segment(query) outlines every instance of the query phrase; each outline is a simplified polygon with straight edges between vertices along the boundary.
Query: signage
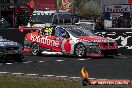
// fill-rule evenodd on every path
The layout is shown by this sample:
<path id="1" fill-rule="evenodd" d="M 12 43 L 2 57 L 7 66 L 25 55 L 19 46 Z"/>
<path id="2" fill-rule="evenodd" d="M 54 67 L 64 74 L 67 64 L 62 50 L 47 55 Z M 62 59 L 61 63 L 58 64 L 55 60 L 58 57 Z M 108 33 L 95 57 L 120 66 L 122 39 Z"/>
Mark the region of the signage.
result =
<path id="1" fill-rule="evenodd" d="M 71 11 L 73 8 L 73 0 L 57 0 L 57 9 L 62 10 L 66 10 Z"/>
<path id="2" fill-rule="evenodd" d="M 63 7 L 64 5 L 65 7 L 68 2 L 68 0 L 62 0 Z"/>
<path id="3" fill-rule="evenodd" d="M 34 10 L 33 15 L 51 15 L 57 11 L 55 10 L 50 10 L 48 11 L 35 11 Z"/>
<path id="4" fill-rule="evenodd" d="M 125 12 L 130 12 L 130 5 L 107 5 L 109 6 L 105 6 L 105 12 L 120 13 Z"/>

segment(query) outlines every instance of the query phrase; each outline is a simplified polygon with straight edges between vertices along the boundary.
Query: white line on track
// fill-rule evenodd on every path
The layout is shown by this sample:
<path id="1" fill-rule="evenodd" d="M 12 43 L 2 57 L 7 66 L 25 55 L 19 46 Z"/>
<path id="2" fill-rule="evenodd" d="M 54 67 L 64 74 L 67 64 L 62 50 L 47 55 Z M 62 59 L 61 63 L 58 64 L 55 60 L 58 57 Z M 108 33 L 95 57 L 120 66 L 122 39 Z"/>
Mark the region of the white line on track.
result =
<path id="1" fill-rule="evenodd" d="M 27 63 L 31 63 L 33 61 L 29 61 L 25 62 L 22 62 L 26 64 Z"/>
<path id="2" fill-rule="evenodd" d="M 80 61 L 85 61 L 87 59 L 76 59 Z"/>
<path id="3" fill-rule="evenodd" d="M 0 72 L 0 74 L 5 74 L 10 72 Z"/>
<path id="4" fill-rule="evenodd" d="M 45 61 L 38 61 L 36 62 L 42 63 Z"/>
<path id="5" fill-rule="evenodd" d="M 76 60 L 83 61 L 88 60 L 92 58 L 80 58 L 82 59 L 78 59 Z"/>
<path id="6" fill-rule="evenodd" d="M 12 63 L 5 63 L 8 65 L 14 64 Z"/>
<path id="7" fill-rule="evenodd" d="M 54 61 L 61 62 L 65 60 L 63 60 L 56 60 Z"/>
<path id="8" fill-rule="evenodd" d="M 56 78 L 64 78 L 69 76 L 56 76 Z"/>
<path id="9" fill-rule="evenodd" d="M 43 77 L 54 77 L 56 75 L 43 75 Z"/>
<path id="10" fill-rule="evenodd" d="M 92 80 L 93 79 L 97 79 L 95 78 L 87 78 Z"/>
<path id="11" fill-rule="evenodd" d="M 39 74 L 25 74 L 28 76 L 37 76 Z"/>
<path id="12" fill-rule="evenodd" d="M 80 79 L 80 77 L 69 77 L 75 79 Z"/>
<path id="13" fill-rule="evenodd" d="M 25 73 L 12 73 L 10 74 L 17 75 L 21 75 Z"/>

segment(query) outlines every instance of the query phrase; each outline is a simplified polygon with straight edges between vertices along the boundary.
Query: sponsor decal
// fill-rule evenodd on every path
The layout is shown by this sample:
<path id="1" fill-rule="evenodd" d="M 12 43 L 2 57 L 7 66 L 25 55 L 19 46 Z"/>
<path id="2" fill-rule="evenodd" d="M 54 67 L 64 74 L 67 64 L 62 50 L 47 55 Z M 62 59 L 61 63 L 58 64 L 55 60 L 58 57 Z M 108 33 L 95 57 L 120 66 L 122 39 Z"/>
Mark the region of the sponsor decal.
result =
<path id="1" fill-rule="evenodd" d="M 55 38 L 58 40 L 63 40 L 65 38 L 59 37 Z"/>
<path id="2" fill-rule="evenodd" d="M 82 39 L 78 39 L 79 41 L 84 42 L 113 42 L 113 40 L 109 39 L 96 39 L 92 40 Z"/>
<path id="3" fill-rule="evenodd" d="M 42 37 L 31 34 L 30 39 L 33 41 L 40 43 L 45 44 L 50 46 L 59 47 L 59 42 L 54 40 L 49 39 L 46 37 Z"/>
<path id="4" fill-rule="evenodd" d="M 91 85 L 129 85 L 130 84 L 130 80 L 107 80 L 109 79 L 103 80 L 104 79 L 100 80 L 102 79 L 98 80 L 99 79 L 95 80 L 91 80 Z"/>
<path id="5" fill-rule="evenodd" d="M 112 12 L 117 13 L 126 12 L 130 12 L 130 5 L 108 5 L 110 6 L 105 6 L 105 12 Z"/>
<path id="6" fill-rule="evenodd" d="M 64 49 L 66 52 L 70 52 L 71 50 L 71 45 L 69 40 L 67 40 L 64 44 Z"/>
<path id="7" fill-rule="evenodd" d="M 82 83 L 85 87 L 87 84 L 92 85 L 130 85 L 131 83 L 131 81 L 129 80 L 125 80 L 119 79 L 121 80 L 115 79 L 117 80 L 111 79 L 112 80 L 106 79 L 89 79 L 89 75 L 87 70 L 84 69 L 84 67 L 82 67 L 81 71 L 82 79 L 81 77 Z"/>
<path id="8" fill-rule="evenodd" d="M 17 43 L 13 42 L 0 42 L 0 46 L 12 45 L 17 45 Z"/>

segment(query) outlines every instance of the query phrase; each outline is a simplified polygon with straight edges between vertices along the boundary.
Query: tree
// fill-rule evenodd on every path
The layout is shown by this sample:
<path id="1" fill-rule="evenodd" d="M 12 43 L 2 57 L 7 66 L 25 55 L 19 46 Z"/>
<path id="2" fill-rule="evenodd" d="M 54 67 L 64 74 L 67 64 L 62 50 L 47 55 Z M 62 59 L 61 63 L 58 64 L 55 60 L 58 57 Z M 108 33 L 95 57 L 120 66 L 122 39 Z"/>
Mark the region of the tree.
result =
<path id="1" fill-rule="evenodd" d="M 81 16 L 92 15 L 101 15 L 102 13 L 102 1 L 100 0 L 78 0 L 75 2 L 76 12 L 77 14 Z M 101 4 L 98 4 L 99 3 Z"/>

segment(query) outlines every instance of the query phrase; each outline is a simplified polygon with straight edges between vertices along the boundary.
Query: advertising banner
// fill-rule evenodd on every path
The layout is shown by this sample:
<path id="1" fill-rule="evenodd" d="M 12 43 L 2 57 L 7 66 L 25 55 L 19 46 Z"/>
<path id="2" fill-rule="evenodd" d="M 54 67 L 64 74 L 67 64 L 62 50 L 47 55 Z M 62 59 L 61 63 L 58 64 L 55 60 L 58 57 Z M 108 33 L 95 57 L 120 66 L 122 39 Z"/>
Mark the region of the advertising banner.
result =
<path id="1" fill-rule="evenodd" d="M 57 0 L 57 9 L 62 10 L 66 10 L 71 11 L 73 8 L 73 0 Z"/>
<path id="2" fill-rule="evenodd" d="M 105 5 L 104 8 L 104 19 L 110 20 L 112 18 L 117 18 L 122 16 L 126 18 L 130 18 L 131 7 L 130 4 L 118 4 L 114 5 Z"/>
<path id="3" fill-rule="evenodd" d="M 105 12 L 118 13 L 130 12 L 130 5 L 124 5 L 126 4 L 122 5 L 111 5 L 105 6 Z"/>
<path id="4" fill-rule="evenodd" d="M 132 0 L 128 0 L 128 3 L 132 5 Z"/>

